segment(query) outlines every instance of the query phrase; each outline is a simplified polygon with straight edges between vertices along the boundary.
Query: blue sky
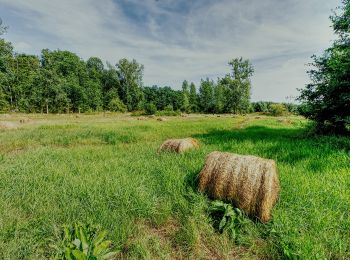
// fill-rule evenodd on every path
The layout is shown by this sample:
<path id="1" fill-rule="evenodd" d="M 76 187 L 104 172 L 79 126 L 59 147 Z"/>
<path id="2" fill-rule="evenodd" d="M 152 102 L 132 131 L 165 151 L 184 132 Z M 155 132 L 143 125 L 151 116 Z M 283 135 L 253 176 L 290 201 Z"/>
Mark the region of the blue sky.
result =
<path id="1" fill-rule="evenodd" d="M 86 60 L 91 56 L 97 56 L 114 64 L 121 58 L 134 58 L 145 66 L 144 77 L 144 85 L 167 85 L 179 90 L 184 79 L 199 83 L 201 78 L 209 77 L 215 79 L 229 72 L 228 61 L 233 58 L 242 56 L 251 60 L 255 68 L 255 73 L 252 79 L 252 100 L 286 101 L 286 97 L 298 95 L 297 88 L 302 88 L 309 80 L 306 73 L 307 63 L 311 62 L 311 55 L 321 53 L 325 48 L 329 47 L 334 36 L 330 27 L 329 15 L 340 4 L 341 0 L 183 0 L 21 0 L 0 0 L 0 16 L 10 28 L 5 38 L 13 43 L 16 51 L 34 54 L 39 54 L 42 48 L 71 50 Z"/>

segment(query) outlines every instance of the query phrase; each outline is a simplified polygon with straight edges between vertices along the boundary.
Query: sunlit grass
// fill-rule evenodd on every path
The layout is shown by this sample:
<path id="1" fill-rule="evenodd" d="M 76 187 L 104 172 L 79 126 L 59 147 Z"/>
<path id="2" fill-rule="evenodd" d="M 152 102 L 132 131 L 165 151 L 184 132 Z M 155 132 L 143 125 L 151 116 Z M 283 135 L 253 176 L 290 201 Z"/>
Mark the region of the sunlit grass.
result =
<path id="1" fill-rule="evenodd" d="M 31 121 L 14 130 L 0 131 L 0 258 L 19 259 L 28 257 L 45 258 L 52 256 L 54 250 L 50 245 L 57 243 L 62 225 L 76 222 L 96 224 L 109 231 L 108 237 L 123 257 L 150 258 L 158 257 L 162 258 L 187 257 L 198 258 L 223 257 L 276 257 L 299 256 L 303 258 L 348 258 L 350 245 L 350 218 L 349 213 L 350 181 L 350 143 L 348 139 L 333 137 L 306 137 L 305 132 L 306 121 L 299 117 L 277 118 L 260 116 L 234 117 L 199 116 L 186 118 L 174 117 L 162 123 L 153 119 L 142 121 L 122 115 L 69 115 L 30 115 Z M 225 235 L 219 235 L 213 228 L 207 215 L 208 199 L 196 191 L 195 178 L 202 166 L 206 155 L 213 150 L 226 151 L 242 154 L 251 154 L 273 159 L 277 161 L 282 188 L 281 197 L 273 213 L 273 221 L 267 225 L 251 222 L 242 236 L 234 243 Z M 158 154 L 157 149 L 165 138 L 195 136 L 201 143 L 201 149 L 181 155 Z M 1 120 L 16 121 L 24 115 L 15 115 Z"/>

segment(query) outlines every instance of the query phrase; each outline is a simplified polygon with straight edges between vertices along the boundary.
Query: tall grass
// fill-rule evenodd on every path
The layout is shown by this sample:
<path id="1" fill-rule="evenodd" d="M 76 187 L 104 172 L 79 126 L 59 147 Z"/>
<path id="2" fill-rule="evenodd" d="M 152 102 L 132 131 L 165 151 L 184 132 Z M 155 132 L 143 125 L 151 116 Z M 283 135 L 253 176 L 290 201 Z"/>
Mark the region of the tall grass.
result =
<path id="1" fill-rule="evenodd" d="M 280 120 L 270 117 L 206 117 L 172 118 L 163 123 L 155 120 L 139 121 L 133 118 L 111 115 L 107 117 L 100 115 L 83 116 L 79 118 L 64 116 L 32 116 L 32 122 L 17 130 L 0 131 L 0 259 L 47 258 L 55 254 L 54 247 L 58 242 L 62 225 L 78 222 L 97 225 L 108 231 L 108 239 L 114 241 L 114 249 L 119 251 L 121 257 L 148 258 L 171 258 L 180 257 L 200 258 L 221 257 L 258 258 L 271 256 L 275 258 L 297 257 L 304 258 L 350 258 L 350 218 L 349 214 L 350 144 L 349 139 L 334 137 L 311 137 L 305 135 L 306 120 L 296 117 Z M 265 225 L 250 221 L 237 239 L 232 241 L 226 234 L 221 235 L 214 229 L 207 212 L 209 199 L 197 192 L 195 178 L 203 165 L 205 155 L 214 150 L 227 151 L 242 154 L 251 154 L 276 160 L 278 166 L 282 188 L 280 200 L 273 211 L 273 221 Z M 170 154 L 157 154 L 157 148 L 167 137 L 197 137 L 202 144 L 201 149 L 180 155 Z"/>

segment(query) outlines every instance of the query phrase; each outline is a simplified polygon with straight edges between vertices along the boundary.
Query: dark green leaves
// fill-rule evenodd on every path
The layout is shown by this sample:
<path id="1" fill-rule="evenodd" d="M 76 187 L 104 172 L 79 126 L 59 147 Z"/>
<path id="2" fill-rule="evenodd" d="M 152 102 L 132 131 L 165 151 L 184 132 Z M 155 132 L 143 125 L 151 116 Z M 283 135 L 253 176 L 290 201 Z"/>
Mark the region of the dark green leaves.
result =
<path id="1" fill-rule="evenodd" d="M 231 204 L 225 203 L 221 201 L 212 201 L 209 207 L 209 214 L 213 222 L 213 226 L 221 233 L 227 233 L 231 239 L 235 240 L 239 237 L 240 230 L 243 225 L 248 223 L 249 221 L 241 210 L 237 208 L 234 208 Z"/>
<path id="2" fill-rule="evenodd" d="M 101 231 L 97 226 L 78 224 L 77 223 L 70 226 L 64 226 L 62 234 L 62 247 L 60 251 L 56 256 L 56 259 L 83 260 L 111 259 L 115 259 L 118 253 L 111 251 L 112 241 L 106 240 L 107 232 L 105 231 Z"/>

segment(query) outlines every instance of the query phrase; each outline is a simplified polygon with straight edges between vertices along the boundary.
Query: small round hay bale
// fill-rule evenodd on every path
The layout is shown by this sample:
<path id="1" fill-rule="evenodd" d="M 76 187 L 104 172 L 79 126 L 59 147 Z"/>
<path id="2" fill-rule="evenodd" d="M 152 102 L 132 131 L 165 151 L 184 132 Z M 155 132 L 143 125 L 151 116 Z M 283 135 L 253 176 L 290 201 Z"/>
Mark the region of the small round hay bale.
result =
<path id="1" fill-rule="evenodd" d="M 28 118 L 23 118 L 21 119 L 20 120 L 21 125 L 22 124 L 30 122 L 30 119 Z"/>
<path id="2" fill-rule="evenodd" d="M 179 153 L 182 153 L 189 150 L 198 148 L 199 147 L 199 143 L 196 139 L 190 138 L 185 138 L 183 139 L 169 139 L 164 142 L 160 147 L 158 151 L 160 152 L 163 151 Z"/>
<path id="3" fill-rule="evenodd" d="M 167 121 L 167 119 L 162 117 L 160 117 L 156 119 L 158 120 L 156 121 Z"/>
<path id="4" fill-rule="evenodd" d="M 251 217 L 257 217 L 260 221 L 265 222 L 269 221 L 271 217 L 271 211 L 278 199 L 280 187 L 279 183 L 278 174 L 275 161 L 254 156 L 245 156 L 224 152 L 218 152 L 216 151 L 209 154 L 206 159 L 205 164 L 199 175 L 199 191 L 208 194 L 209 197 L 230 202 L 242 210 Z"/>

